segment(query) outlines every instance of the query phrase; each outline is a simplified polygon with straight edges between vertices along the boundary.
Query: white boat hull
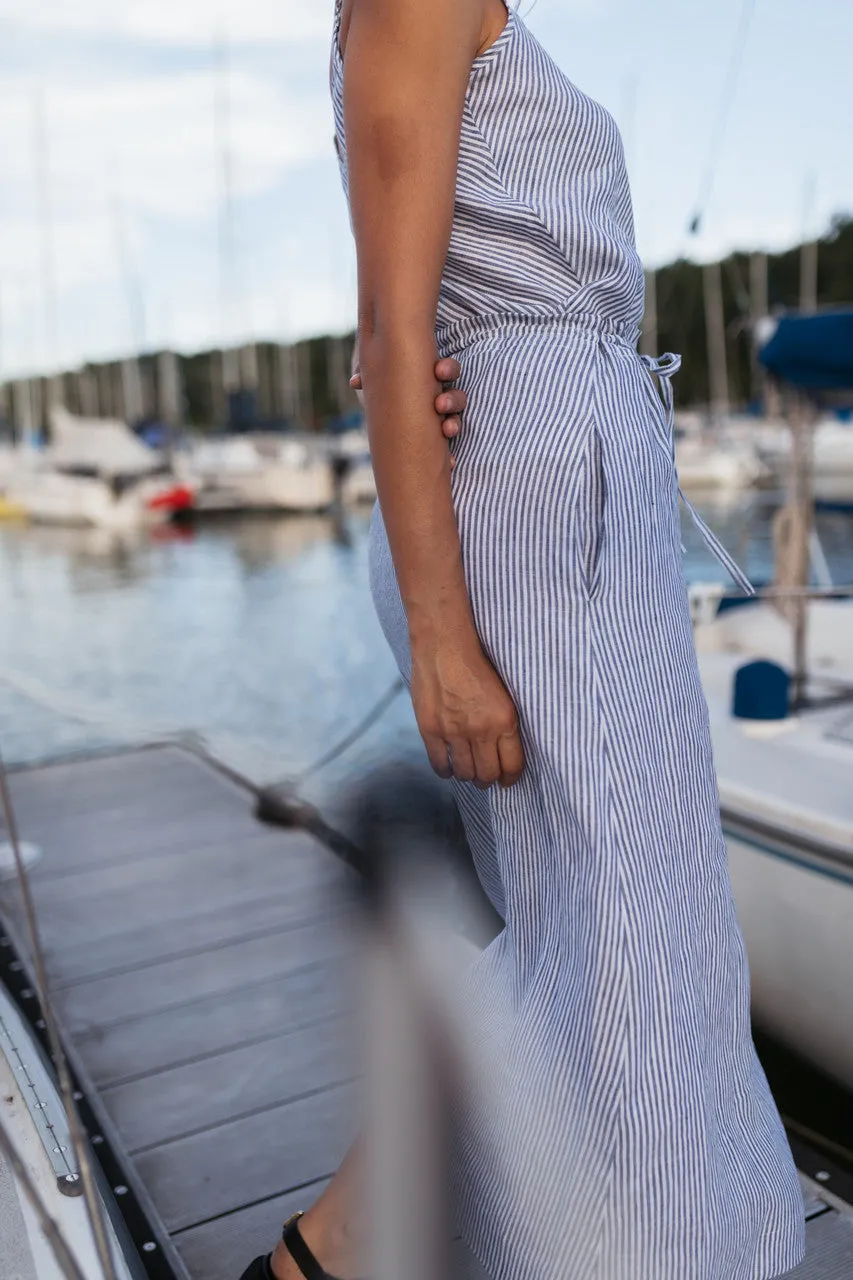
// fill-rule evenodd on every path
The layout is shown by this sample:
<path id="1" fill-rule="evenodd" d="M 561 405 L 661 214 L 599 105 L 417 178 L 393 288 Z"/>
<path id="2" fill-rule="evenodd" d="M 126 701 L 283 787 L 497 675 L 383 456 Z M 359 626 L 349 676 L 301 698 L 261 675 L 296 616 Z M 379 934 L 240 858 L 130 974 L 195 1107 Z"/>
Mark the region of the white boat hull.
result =
<path id="1" fill-rule="evenodd" d="M 193 505 L 192 485 L 179 485 L 160 455 L 151 450 L 120 420 L 78 418 L 57 405 L 51 411 L 51 443 L 42 451 L 24 445 L 10 452 L 2 460 L 7 500 L 34 523 L 122 531 L 163 523 Z"/>
<path id="2" fill-rule="evenodd" d="M 83 1196 L 62 1194 L 56 1166 L 49 1158 L 47 1141 L 55 1153 L 58 1138 L 63 1152 L 69 1149 L 67 1165 L 76 1169 L 62 1106 L 53 1083 L 43 1075 L 39 1050 L 28 1029 L 0 985 L 0 1125 L 27 1172 L 31 1184 L 74 1259 L 80 1274 L 88 1280 L 102 1280 L 103 1276 Z M 0 1154 L 0 1224 L 3 1232 L 0 1247 L 3 1280 L 35 1276 L 39 1280 L 67 1280 L 70 1271 L 59 1263 L 28 1195 L 4 1155 Z M 129 1280 L 140 1272 L 132 1266 L 109 1218 L 105 1203 L 100 1202 L 117 1280 Z M 35 1064 L 25 1077 L 21 1074 L 20 1063 Z"/>
<path id="3" fill-rule="evenodd" d="M 261 511 L 291 513 L 315 513 L 327 510 L 334 501 L 334 480 L 329 458 L 321 451 L 312 449 L 298 441 L 279 440 L 274 437 L 237 437 L 218 441 L 205 442 L 195 447 L 180 462 L 181 473 L 197 488 L 197 508 L 198 512 Z"/>
<path id="4" fill-rule="evenodd" d="M 850 704 L 829 705 L 776 721 L 738 721 L 731 715 L 733 679 L 740 665 L 760 657 L 790 668 L 792 649 L 791 627 L 769 604 L 761 603 L 730 611 L 697 628 L 700 667 L 708 703 L 734 892 L 751 968 L 753 1013 L 758 1026 L 848 1088 L 853 1089 L 853 835 L 853 723 Z M 853 601 L 818 601 L 809 606 L 810 664 L 828 684 L 818 686 L 820 694 L 831 692 L 835 681 L 849 685 L 853 676 Z"/>
<path id="5" fill-rule="evenodd" d="M 164 523 L 172 517 L 173 508 L 157 505 L 175 487 L 172 478 L 165 482 L 155 479 L 141 481 L 121 493 L 116 493 L 106 481 L 93 477 L 71 476 L 47 470 L 36 469 L 16 475 L 9 488 L 9 498 L 35 523 L 75 527 L 88 527 L 120 531 Z"/>
<path id="6" fill-rule="evenodd" d="M 853 854 L 848 874 L 779 852 L 728 836 L 732 883 L 750 962 L 753 1012 L 757 1025 L 849 1088 L 853 1088 Z"/>
<path id="7" fill-rule="evenodd" d="M 372 503 L 376 500 L 377 492 L 374 473 L 370 460 L 356 462 L 345 475 L 342 486 L 342 500 L 347 503 L 356 504 Z"/>
<path id="8" fill-rule="evenodd" d="M 688 437 L 676 443 L 676 461 L 680 484 L 685 489 L 708 489 L 728 491 L 737 491 L 754 486 L 767 478 L 768 470 L 759 457 L 757 451 L 749 446 L 717 443 Z"/>

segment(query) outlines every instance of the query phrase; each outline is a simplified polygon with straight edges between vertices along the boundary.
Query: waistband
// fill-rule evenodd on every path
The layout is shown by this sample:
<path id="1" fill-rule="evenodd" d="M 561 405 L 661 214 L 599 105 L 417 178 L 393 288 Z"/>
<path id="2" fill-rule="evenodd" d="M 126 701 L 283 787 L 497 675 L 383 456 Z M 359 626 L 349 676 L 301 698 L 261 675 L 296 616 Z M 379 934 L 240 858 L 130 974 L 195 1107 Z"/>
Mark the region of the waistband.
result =
<path id="1" fill-rule="evenodd" d="M 676 470 L 673 378 L 683 364 L 680 356 L 670 353 L 655 357 L 638 354 L 639 325 L 617 321 L 591 313 L 571 312 L 554 315 L 505 315 L 471 316 L 436 328 L 436 340 L 441 353 L 459 355 L 475 341 L 494 335 L 540 330 L 585 334 L 594 340 L 610 342 L 626 347 L 659 382 L 666 419 L 666 439 L 656 432 L 654 436 Z M 705 545 L 738 586 L 748 595 L 755 595 L 755 589 L 744 572 L 698 513 L 679 484 L 678 494 Z"/>
<path id="2" fill-rule="evenodd" d="M 493 314 L 467 317 L 436 327 L 436 340 L 441 351 L 460 353 L 474 342 L 491 336 L 540 330 L 584 334 L 591 337 L 624 345 L 636 351 L 641 329 L 636 323 L 619 321 L 590 312 L 563 312 L 555 314 Z"/>

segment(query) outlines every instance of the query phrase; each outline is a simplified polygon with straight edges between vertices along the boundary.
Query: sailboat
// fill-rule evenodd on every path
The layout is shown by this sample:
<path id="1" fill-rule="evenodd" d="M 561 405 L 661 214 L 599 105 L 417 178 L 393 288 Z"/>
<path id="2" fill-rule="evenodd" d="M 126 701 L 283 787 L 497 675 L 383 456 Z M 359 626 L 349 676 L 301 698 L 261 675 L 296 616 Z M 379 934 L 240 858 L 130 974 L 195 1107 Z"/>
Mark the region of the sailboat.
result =
<path id="1" fill-rule="evenodd" d="M 33 522 L 121 530 L 162 523 L 194 508 L 195 489 L 190 480 L 177 478 L 168 464 L 139 440 L 125 423 L 118 420 L 78 418 L 57 405 L 50 412 L 51 443 L 40 451 L 27 444 L 18 448 L 7 478 L 7 498 Z"/>
<path id="2" fill-rule="evenodd" d="M 739 492 L 765 482 L 770 476 L 770 470 L 751 442 L 723 438 L 716 434 L 706 437 L 697 433 L 676 433 L 676 461 L 680 482 L 685 491 L 710 490 L 723 494 Z"/>
<path id="3" fill-rule="evenodd" d="M 259 432 L 231 434 L 195 442 L 175 461 L 180 473 L 196 493 L 196 509 L 200 515 L 233 512 L 317 513 L 328 510 L 335 498 L 332 469 L 327 455 L 312 437 Z"/>
<path id="4" fill-rule="evenodd" d="M 734 890 L 750 958 L 755 1021 L 763 1030 L 848 1088 L 853 1089 L 853 778 L 853 587 L 813 589 L 808 581 L 812 493 L 811 426 L 821 403 L 853 396 L 853 311 L 786 316 L 762 351 L 764 365 L 785 385 L 792 414 L 790 503 L 777 517 L 780 537 L 776 587 L 758 601 L 727 601 L 722 591 L 694 593 L 697 648 L 710 717 Z"/>

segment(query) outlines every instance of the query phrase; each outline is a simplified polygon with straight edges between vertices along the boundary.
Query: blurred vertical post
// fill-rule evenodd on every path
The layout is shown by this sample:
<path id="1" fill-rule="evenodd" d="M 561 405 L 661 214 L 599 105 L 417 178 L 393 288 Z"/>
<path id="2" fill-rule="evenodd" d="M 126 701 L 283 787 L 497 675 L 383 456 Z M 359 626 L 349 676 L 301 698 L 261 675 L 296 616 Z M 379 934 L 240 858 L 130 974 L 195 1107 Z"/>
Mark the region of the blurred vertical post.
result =
<path id="1" fill-rule="evenodd" d="M 241 388 L 246 389 L 256 390 L 259 382 L 259 369 L 257 343 L 249 343 L 240 347 L 236 353 L 239 364 L 239 380 Z"/>
<path id="2" fill-rule="evenodd" d="M 762 402 L 764 397 L 766 381 L 763 368 L 758 358 L 757 332 L 759 323 L 768 316 L 769 310 L 768 258 L 766 252 L 755 252 L 750 255 L 749 266 L 750 325 L 752 340 L 751 391 L 754 402 Z"/>
<path id="3" fill-rule="evenodd" d="M 703 272 L 709 382 L 709 405 L 712 422 L 718 422 L 728 414 L 729 406 L 728 374 L 725 324 L 723 302 L 721 264 L 716 262 L 705 264 Z"/>
<path id="4" fill-rule="evenodd" d="M 135 425 L 145 417 L 145 408 L 143 387 L 139 362 L 135 355 L 121 361 L 119 368 L 119 382 L 121 395 L 122 417 L 129 425 Z"/>
<path id="5" fill-rule="evenodd" d="M 800 308 L 803 313 L 812 313 L 816 311 L 818 306 L 818 284 L 819 246 L 817 240 L 802 245 L 800 268 Z"/>
<path id="6" fill-rule="evenodd" d="M 293 423 L 298 419 L 297 371 L 295 367 L 294 350 L 293 346 L 288 344 L 279 344 L 275 351 L 275 366 L 278 402 L 281 415 L 286 422 Z"/>
<path id="7" fill-rule="evenodd" d="M 813 524 L 812 439 L 812 409 L 801 393 L 789 387 L 785 394 L 786 414 L 792 436 L 787 503 L 776 514 L 773 524 L 775 555 L 774 585 L 788 594 L 779 599 L 775 608 L 790 623 L 793 639 L 792 710 L 802 703 L 806 692 L 808 603 L 803 592 L 809 582 L 811 533 Z"/>
<path id="8" fill-rule="evenodd" d="M 45 410 L 42 379 L 38 377 L 33 377 L 26 380 L 25 384 L 27 391 L 24 402 L 26 416 L 26 438 L 31 443 L 38 437 L 43 429 L 45 418 Z"/>
<path id="9" fill-rule="evenodd" d="M 172 427 L 183 426 L 183 395 L 180 366 L 177 355 L 173 351 L 165 350 L 158 353 L 156 374 L 157 396 L 157 414 L 161 421 Z"/>
<path id="10" fill-rule="evenodd" d="M 339 416 L 344 416 L 355 405 L 355 396 L 349 384 L 350 368 L 348 345 L 343 337 L 328 337 L 327 342 L 327 363 L 330 373 L 330 381 L 335 407 Z"/>
<path id="11" fill-rule="evenodd" d="M 813 213 L 816 185 L 814 175 L 810 175 L 805 186 L 802 246 L 800 257 L 800 310 L 804 313 L 814 313 L 818 306 L 818 284 L 819 250 L 818 240 L 812 234 Z"/>
<path id="12" fill-rule="evenodd" d="M 798 393 L 793 397 L 792 416 L 793 445 L 792 450 L 791 503 L 794 514 L 792 560 L 795 580 L 791 585 L 801 588 L 808 586 L 810 559 L 809 550 L 813 521 L 812 442 L 810 409 L 804 397 Z M 808 603 L 801 589 L 793 602 L 794 666 L 792 692 L 793 708 L 798 708 L 805 699 L 807 675 L 807 635 Z"/>
<path id="13" fill-rule="evenodd" d="M 314 387 L 311 345 L 310 340 L 305 340 L 292 347 L 295 371 L 295 381 L 297 400 L 297 417 L 299 426 L 306 430 L 313 430 L 315 425 L 314 412 Z"/>
<path id="14" fill-rule="evenodd" d="M 367 1041 L 369 1202 L 373 1254 L 371 1272 L 378 1280 L 440 1280 L 451 1275 L 447 1244 L 451 1234 L 447 1219 L 445 1126 L 447 1118 L 435 1050 L 412 977 L 414 954 L 403 954 L 386 920 L 375 923 L 369 946 L 367 963 L 369 1030 Z"/>
<path id="15" fill-rule="evenodd" d="M 641 354 L 654 356 L 658 356 L 658 319 L 657 296 L 657 271 L 648 268 L 645 273 L 645 311 L 640 343 Z"/>
<path id="16" fill-rule="evenodd" d="M 97 373 L 89 366 L 85 366 L 77 373 L 78 389 L 78 398 L 82 415 L 86 417 L 98 417 L 100 413 Z"/>

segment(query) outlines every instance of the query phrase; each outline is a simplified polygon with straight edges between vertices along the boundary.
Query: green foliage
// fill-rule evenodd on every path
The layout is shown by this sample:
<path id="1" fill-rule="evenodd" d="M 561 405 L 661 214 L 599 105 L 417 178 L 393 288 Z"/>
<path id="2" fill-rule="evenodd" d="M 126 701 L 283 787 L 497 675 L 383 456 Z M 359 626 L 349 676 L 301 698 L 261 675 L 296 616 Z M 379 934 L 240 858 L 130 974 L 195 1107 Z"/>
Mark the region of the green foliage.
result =
<path id="1" fill-rule="evenodd" d="M 658 345 L 661 351 L 676 351 L 685 358 L 677 383 L 680 404 L 706 404 L 709 398 L 702 266 L 682 259 L 659 270 L 657 278 L 658 316 Z M 749 254 L 737 251 L 722 262 L 722 275 L 731 395 L 734 403 L 746 404 L 750 397 L 751 347 L 746 323 L 749 315 Z M 853 303 L 853 216 L 837 215 L 819 243 L 818 298 L 821 307 Z M 799 306 L 801 251 L 799 245 L 783 253 L 768 256 L 769 302 L 771 313 Z"/>

